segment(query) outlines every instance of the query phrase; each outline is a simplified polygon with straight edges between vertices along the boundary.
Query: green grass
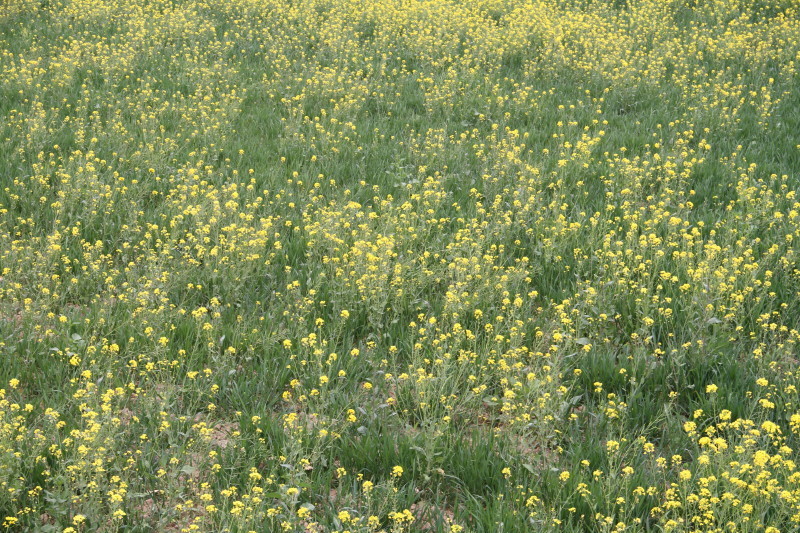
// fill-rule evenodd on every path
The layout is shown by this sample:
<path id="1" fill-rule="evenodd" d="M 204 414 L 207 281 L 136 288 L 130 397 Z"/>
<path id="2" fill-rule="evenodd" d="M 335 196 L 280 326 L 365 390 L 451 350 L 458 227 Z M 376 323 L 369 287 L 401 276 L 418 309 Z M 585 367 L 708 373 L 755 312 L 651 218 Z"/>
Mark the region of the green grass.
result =
<path id="1" fill-rule="evenodd" d="M 0 8 L 0 463 L 0 525 L 7 531 L 392 531 L 448 532 L 545 531 L 732 531 L 778 533 L 797 521 L 798 394 L 800 187 L 799 23 L 797 2 L 435 0 L 430 2 L 129 0 L 12 0 Z"/>

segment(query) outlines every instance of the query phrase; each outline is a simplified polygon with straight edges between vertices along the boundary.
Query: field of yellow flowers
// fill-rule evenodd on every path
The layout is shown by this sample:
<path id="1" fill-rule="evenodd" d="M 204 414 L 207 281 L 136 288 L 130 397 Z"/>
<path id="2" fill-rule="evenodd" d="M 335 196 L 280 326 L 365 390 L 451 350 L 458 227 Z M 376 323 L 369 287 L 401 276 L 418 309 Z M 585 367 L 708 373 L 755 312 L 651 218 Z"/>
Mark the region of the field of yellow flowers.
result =
<path id="1" fill-rule="evenodd" d="M 800 0 L 3 0 L 0 4 L 0 530 L 12 532 L 378 532 L 794 532 L 800 524 Z"/>

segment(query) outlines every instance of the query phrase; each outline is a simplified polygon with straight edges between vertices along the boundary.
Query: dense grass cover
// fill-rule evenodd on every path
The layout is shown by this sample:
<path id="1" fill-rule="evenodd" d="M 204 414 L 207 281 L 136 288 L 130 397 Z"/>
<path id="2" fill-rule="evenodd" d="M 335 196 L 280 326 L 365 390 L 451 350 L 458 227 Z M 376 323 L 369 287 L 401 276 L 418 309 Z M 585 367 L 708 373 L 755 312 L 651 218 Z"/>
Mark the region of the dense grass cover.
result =
<path id="1" fill-rule="evenodd" d="M 553 531 L 788 532 L 800 529 L 799 255 L 800 229 L 800 2 L 789 0 L 3 0 L 0 13 L 0 526 L 8 531 L 443 532 Z"/>

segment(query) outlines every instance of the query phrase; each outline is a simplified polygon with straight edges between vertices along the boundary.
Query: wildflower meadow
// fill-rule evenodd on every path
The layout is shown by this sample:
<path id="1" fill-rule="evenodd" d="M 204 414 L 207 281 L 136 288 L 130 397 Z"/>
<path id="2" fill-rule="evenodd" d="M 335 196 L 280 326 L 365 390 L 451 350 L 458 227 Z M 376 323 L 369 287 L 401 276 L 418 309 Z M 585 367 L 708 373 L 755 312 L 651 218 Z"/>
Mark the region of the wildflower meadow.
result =
<path id="1" fill-rule="evenodd" d="M 486 533 L 535 532 L 792 533 L 800 526 L 800 0 L 0 0 L 0 531 L 59 533 L 109 532 Z"/>

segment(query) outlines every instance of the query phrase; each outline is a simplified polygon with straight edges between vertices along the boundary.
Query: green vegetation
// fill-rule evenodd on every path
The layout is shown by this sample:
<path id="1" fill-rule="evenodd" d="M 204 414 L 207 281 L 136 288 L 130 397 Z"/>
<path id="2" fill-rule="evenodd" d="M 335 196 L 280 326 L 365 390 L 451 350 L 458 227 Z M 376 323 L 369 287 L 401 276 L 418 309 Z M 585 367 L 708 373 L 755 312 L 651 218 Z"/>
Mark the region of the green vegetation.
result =
<path id="1" fill-rule="evenodd" d="M 800 198 L 800 2 L 791 0 L 4 0 L 0 12 L 0 527 L 7 531 L 420 532 L 790 532 L 800 527 L 798 344 L 800 340 Z"/>

